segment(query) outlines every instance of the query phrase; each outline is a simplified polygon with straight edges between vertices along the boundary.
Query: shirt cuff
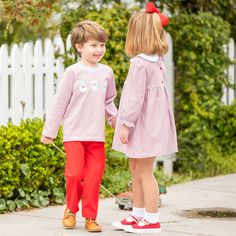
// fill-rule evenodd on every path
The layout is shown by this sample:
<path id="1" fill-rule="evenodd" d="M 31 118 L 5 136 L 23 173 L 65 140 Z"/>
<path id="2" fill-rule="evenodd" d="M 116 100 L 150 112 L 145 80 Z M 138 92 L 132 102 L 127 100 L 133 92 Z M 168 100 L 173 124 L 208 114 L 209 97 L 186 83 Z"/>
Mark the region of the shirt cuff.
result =
<path id="1" fill-rule="evenodd" d="M 127 121 L 125 120 L 121 120 L 121 125 L 124 125 L 131 128 L 132 126 L 134 129 L 135 126 L 133 122 Z"/>

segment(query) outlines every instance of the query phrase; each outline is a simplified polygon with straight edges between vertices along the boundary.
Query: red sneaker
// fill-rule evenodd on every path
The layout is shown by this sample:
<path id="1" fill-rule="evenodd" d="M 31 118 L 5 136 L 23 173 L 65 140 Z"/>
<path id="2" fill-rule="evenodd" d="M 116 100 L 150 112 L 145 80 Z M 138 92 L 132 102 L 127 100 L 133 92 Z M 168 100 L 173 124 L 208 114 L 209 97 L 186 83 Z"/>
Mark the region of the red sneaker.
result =
<path id="1" fill-rule="evenodd" d="M 129 216 L 124 219 L 120 221 L 116 221 L 112 223 L 112 226 L 116 228 L 116 229 L 120 229 L 125 230 L 128 226 L 128 228 L 135 224 L 137 224 L 139 221 L 140 220 L 136 217 L 130 214 Z"/>
<path id="2" fill-rule="evenodd" d="M 161 227 L 159 222 L 155 223 L 151 223 L 146 220 L 147 219 L 142 219 L 142 220 L 135 224 L 134 224 L 130 227 L 125 228 L 125 231 L 128 232 L 140 234 L 150 233 L 160 233 L 161 231 Z"/>

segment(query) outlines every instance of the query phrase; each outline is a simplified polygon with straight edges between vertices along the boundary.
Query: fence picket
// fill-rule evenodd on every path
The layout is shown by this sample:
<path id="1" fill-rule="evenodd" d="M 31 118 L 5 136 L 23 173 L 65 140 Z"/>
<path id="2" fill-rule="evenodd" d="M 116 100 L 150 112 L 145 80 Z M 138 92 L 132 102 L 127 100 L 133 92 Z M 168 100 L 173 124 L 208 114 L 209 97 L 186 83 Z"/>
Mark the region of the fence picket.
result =
<path id="1" fill-rule="evenodd" d="M 9 117 L 9 107 L 8 105 L 9 101 L 9 97 L 8 76 L 9 72 L 8 70 L 9 58 L 8 53 L 8 49 L 7 45 L 2 45 L 0 49 L 0 97 L 0 125 L 7 125 Z"/>
<path id="2" fill-rule="evenodd" d="M 23 53 L 23 62 L 22 62 L 24 78 L 24 98 L 23 100 L 25 104 L 23 116 L 24 119 L 33 117 L 33 82 L 32 78 L 33 74 L 33 45 L 30 43 L 29 43 L 24 44 L 22 55 Z"/>
<path id="3" fill-rule="evenodd" d="M 12 74 L 11 83 L 12 86 L 10 96 L 11 105 L 10 112 L 10 116 L 13 123 L 18 125 L 20 122 L 21 118 L 23 114 L 23 109 L 22 105 L 23 97 L 24 86 L 22 72 L 20 64 L 20 60 L 19 60 L 21 56 L 20 54 L 19 47 L 15 44 L 14 44 L 11 51 L 11 57 L 10 55 L 11 65 L 11 70 Z"/>
<path id="4" fill-rule="evenodd" d="M 44 107 L 46 112 L 47 112 L 50 106 L 53 99 L 54 93 L 54 51 L 53 46 L 51 40 L 47 39 L 45 41 L 45 52 L 44 56 L 46 73 L 45 72 L 44 87 L 45 94 L 44 95 L 45 99 L 44 100 L 45 102 Z"/>
<path id="5" fill-rule="evenodd" d="M 235 84 L 236 84 L 236 76 L 235 65 L 231 65 L 228 69 L 228 77 L 230 81 L 230 83 Z M 235 57 L 235 52 L 236 50 L 235 45 L 233 39 L 231 39 L 228 45 L 228 55 L 231 60 L 234 60 L 236 56 Z M 232 103 L 236 97 L 236 94 L 233 88 L 228 88 L 227 91 L 228 92 L 227 105 L 232 104 Z"/>
<path id="6" fill-rule="evenodd" d="M 45 62 L 44 61 L 43 55 L 42 40 L 38 39 L 35 44 L 34 51 L 34 81 L 33 79 L 34 87 L 34 93 L 33 91 L 34 99 L 34 117 L 38 117 L 43 118 L 44 110 L 43 104 L 44 102 L 43 83 L 44 75 L 43 66 Z"/>

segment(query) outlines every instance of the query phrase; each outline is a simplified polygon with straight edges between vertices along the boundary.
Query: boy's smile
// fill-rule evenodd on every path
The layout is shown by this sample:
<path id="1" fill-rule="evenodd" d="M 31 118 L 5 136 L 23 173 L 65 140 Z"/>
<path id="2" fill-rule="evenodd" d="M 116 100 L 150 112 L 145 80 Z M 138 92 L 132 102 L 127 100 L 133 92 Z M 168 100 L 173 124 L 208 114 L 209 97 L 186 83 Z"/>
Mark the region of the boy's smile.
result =
<path id="1" fill-rule="evenodd" d="M 99 61 L 101 60 L 104 55 L 106 51 L 105 43 L 104 42 L 100 42 L 97 40 L 92 39 L 90 40 L 89 40 L 82 45 L 78 44 L 76 44 L 76 47 L 81 56 L 81 61 L 85 64 L 91 66 L 96 66 Z"/>

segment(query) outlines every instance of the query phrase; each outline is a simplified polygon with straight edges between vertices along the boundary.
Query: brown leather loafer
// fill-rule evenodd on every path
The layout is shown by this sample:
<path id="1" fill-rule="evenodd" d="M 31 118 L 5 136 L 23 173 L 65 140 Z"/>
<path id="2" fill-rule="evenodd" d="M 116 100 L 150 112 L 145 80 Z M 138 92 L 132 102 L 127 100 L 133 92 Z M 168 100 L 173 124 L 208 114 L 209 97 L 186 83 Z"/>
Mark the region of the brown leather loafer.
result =
<path id="1" fill-rule="evenodd" d="M 93 219 L 86 219 L 85 226 L 86 230 L 89 232 L 102 232 L 102 229 L 100 225 Z"/>
<path id="2" fill-rule="evenodd" d="M 76 214 L 72 213 L 68 208 L 66 208 L 64 213 L 63 222 L 64 227 L 68 229 L 72 229 L 75 228 L 76 224 Z"/>

